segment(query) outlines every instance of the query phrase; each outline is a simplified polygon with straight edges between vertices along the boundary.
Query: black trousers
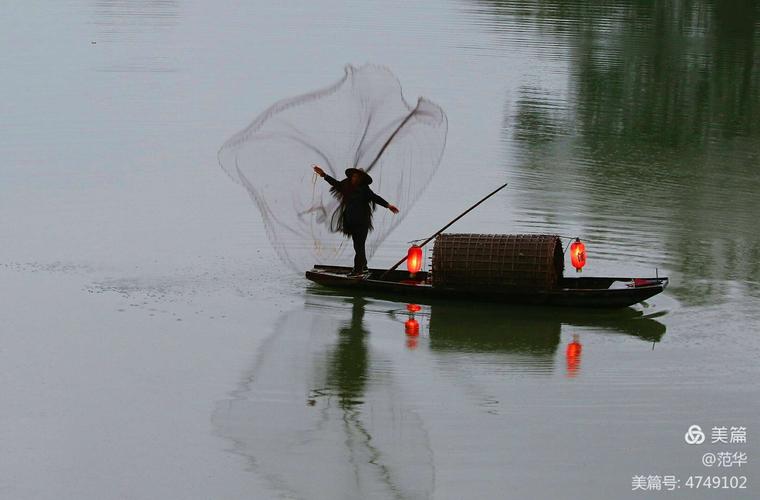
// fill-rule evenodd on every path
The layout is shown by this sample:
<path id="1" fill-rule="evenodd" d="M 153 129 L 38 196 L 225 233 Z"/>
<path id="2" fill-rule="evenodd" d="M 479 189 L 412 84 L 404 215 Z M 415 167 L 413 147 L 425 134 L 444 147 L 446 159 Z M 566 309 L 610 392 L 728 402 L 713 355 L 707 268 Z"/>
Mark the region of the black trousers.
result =
<path id="1" fill-rule="evenodd" d="M 365 250 L 365 245 L 369 230 L 365 225 L 364 227 L 356 227 L 352 228 L 351 235 L 352 240 L 355 253 L 353 270 L 359 272 L 367 268 L 367 260 Z"/>

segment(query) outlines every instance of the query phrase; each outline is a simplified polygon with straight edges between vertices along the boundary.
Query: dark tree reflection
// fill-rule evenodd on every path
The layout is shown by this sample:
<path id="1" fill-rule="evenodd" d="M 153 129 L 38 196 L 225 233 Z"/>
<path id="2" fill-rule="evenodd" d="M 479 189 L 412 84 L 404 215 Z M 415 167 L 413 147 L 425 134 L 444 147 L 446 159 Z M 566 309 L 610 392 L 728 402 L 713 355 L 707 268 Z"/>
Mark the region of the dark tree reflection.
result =
<path id="1" fill-rule="evenodd" d="M 540 63 L 528 83 L 521 84 L 505 119 L 504 140 L 517 146 L 516 186 L 527 194 L 518 199 L 526 213 L 540 213 L 546 229 L 561 229 L 570 222 L 582 227 L 585 234 L 601 242 L 597 252 L 607 259 L 628 258 L 642 264 L 663 265 L 681 275 L 674 288 L 682 299 L 693 302 L 725 298 L 725 280 L 741 283 L 752 294 L 760 277 L 755 260 L 760 244 L 757 230 L 760 147 L 760 1 L 595 2 L 540 0 L 526 2 L 508 1 L 474 1 L 477 16 L 490 16 L 495 36 L 507 45 L 514 43 L 503 34 L 517 27 L 540 39 L 528 47 L 548 66 L 566 61 L 569 80 L 564 93 L 545 85 Z M 705 283 L 700 293 L 685 283 Z M 522 222 L 535 227 L 535 219 Z"/>

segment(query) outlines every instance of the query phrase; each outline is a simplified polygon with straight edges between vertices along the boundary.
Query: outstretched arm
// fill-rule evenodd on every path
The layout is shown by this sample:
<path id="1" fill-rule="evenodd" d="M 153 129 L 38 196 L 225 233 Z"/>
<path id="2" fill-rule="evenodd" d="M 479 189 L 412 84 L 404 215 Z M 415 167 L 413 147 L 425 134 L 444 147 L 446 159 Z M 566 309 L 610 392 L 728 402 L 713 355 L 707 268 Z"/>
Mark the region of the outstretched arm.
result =
<path id="1" fill-rule="evenodd" d="M 326 174 L 323 169 L 317 165 L 314 165 L 313 168 L 314 172 L 318 175 L 326 180 L 331 186 L 336 187 L 339 185 L 339 181 L 338 181 L 332 177 Z"/>
<path id="2" fill-rule="evenodd" d="M 392 204 L 389 203 L 384 199 L 375 193 L 370 189 L 370 197 L 373 202 L 382 206 L 389 209 L 393 213 L 395 214 L 399 212 L 398 208 Z"/>

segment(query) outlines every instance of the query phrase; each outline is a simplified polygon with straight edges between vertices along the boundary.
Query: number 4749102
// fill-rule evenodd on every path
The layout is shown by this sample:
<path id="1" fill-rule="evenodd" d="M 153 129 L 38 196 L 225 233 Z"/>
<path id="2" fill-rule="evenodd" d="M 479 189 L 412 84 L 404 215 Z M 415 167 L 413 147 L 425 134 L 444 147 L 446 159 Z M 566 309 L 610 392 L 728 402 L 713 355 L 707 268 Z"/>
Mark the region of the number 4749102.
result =
<path id="1" fill-rule="evenodd" d="M 689 476 L 684 483 L 684 486 L 691 489 L 698 489 L 702 488 L 707 489 L 748 489 L 748 481 L 746 476 L 705 476 L 695 475 L 693 476 Z"/>

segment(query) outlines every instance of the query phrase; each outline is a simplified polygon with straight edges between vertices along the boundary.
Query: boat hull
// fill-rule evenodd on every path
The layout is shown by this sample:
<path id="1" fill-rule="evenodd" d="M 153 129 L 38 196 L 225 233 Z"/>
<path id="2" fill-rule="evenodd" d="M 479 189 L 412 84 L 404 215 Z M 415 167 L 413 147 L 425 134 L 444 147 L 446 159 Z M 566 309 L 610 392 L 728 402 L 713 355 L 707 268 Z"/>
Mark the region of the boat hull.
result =
<path id="1" fill-rule="evenodd" d="M 369 276 L 364 279 L 348 277 L 349 267 L 315 265 L 312 270 L 306 272 L 306 278 L 325 287 L 349 290 L 369 294 L 391 295 L 405 298 L 417 302 L 437 298 L 471 300 L 512 304 L 542 305 L 581 308 L 614 308 L 627 307 L 643 301 L 662 292 L 668 284 L 668 278 L 622 278 L 618 277 L 590 278 L 561 278 L 557 288 L 549 290 L 535 290 L 531 289 L 509 290 L 480 289 L 476 287 L 460 288 L 433 287 L 428 281 L 428 274 L 424 272 L 417 273 L 412 279 L 406 271 L 390 271 L 371 269 Z"/>

